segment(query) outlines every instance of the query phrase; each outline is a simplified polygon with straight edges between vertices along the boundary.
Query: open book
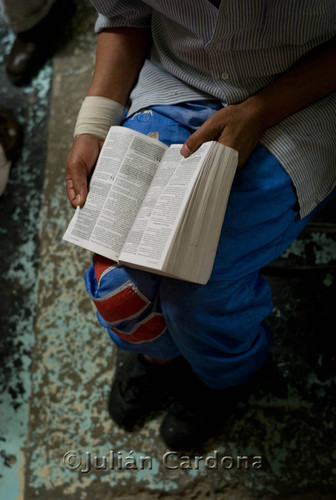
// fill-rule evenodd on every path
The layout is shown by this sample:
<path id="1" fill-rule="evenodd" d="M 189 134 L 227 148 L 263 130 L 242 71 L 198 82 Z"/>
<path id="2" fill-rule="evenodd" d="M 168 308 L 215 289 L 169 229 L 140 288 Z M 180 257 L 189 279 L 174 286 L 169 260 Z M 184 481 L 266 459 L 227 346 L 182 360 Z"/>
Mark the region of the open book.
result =
<path id="1" fill-rule="evenodd" d="M 89 193 L 83 208 L 77 208 L 63 238 L 68 241 L 125 265 L 175 278 L 202 284 L 207 282 L 211 274 L 227 203 L 238 160 L 238 152 L 213 141 L 205 143 L 188 158 L 183 158 L 180 153 L 181 144 L 168 147 L 157 139 L 123 127 L 113 126 L 107 135 L 90 182 Z"/>

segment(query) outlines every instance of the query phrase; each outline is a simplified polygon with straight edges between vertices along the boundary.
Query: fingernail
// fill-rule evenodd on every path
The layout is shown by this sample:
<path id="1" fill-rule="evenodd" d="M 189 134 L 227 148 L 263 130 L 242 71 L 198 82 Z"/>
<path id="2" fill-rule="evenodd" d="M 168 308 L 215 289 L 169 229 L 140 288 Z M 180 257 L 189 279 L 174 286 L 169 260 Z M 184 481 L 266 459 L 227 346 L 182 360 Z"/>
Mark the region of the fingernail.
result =
<path id="1" fill-rule="evenodd" d="M 189 156 L 191 152 L 187 145 L 185 144 L 184 144 L 181 149 L 180 152 L 182 156 L 187 157 Z"/>
<path id="2" fill-rule="evenodd" d="M 81 197 L 79 193 L 76 197 L 76 205 L 79 205 L 81 201 Z"/>

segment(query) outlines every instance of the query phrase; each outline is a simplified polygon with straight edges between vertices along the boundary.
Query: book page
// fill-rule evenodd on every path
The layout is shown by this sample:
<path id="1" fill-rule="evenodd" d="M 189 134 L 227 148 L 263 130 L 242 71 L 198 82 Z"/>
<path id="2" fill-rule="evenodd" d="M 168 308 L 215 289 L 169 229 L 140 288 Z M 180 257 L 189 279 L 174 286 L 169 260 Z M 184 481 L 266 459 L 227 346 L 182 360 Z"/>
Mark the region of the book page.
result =
<path id="1" fill-rule="evenodd" d="M 232 185 L 238 162 L 238 152 L 219 143 L 214 143 L 204 164 L 202 174 L 196 184 L 173 240 L 170 251 L 167 256 L 168 262 L 166 269 L 169 273 L 187 280 L 203 284 L 207 282 L 211 274 L 216 253 L 221 230 Z"/>
<path id="2" fill-rule="evenodd" d="M 211 143 L 205 143 L 192 155 L 188 158 L 183 158 L 180 153 L 181 145 L 172 145 L 166 152 L 154 177 L 150 188 L 144 200 L 140 210 L 128 235 L 120 257 L 121 262 L 138 265 L 155 269 L 162 269 L 166 254 L 181 216 L 189 198 L 205 157 L 209 149 Z"/>
<path id="3" fill-rule="evenodd" d="M 111 127 L 103 147 L 90 183 L 89 193 L 83 208 L 77 210 L 63 238 L 68 241 L 117 261 L 121 249 L 164 153 L 167 148 L 163 143 L 126 128 L 120 127 Z"/>

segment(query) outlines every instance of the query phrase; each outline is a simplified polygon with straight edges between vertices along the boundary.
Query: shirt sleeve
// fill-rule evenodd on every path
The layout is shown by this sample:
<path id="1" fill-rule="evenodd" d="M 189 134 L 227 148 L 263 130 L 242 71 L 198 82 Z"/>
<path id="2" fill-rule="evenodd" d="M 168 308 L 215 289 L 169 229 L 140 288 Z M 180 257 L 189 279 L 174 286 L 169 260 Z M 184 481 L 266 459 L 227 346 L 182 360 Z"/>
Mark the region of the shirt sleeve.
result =
<path id="1" fill-rule="evenodd" d="M 95 32 L 98 33 L 106 28 L 121 27 L 125 27 L 146 28 L 150 27 L 151 21 L 151 15 L 152 9 L 141 0 L 91 0 L 92 5 L 94 6 L 98 13 L 98 17 L 95 26 Z"/>

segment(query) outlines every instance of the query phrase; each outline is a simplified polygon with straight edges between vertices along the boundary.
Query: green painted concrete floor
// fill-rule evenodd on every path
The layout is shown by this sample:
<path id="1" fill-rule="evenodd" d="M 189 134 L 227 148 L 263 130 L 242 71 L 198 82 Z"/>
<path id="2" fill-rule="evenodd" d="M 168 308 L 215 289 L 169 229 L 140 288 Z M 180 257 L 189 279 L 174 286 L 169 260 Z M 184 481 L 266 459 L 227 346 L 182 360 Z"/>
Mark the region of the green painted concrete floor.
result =
<path id="1" fill-rule="evenodd" d="M 140 500 L 170 498 L 233 500 L 286 498 L 291 499 L 332 499 L 336 497 L 335 396 L 336 379 L 334 342 L 336 311 L 336 235 L 331 224 L 336 222 L 335 205 L 330 206 L 281 258 L 263 271 L 272 285 L 275 307 L 270 320 L 275 333 L 273 355 L 277 373 L 252 391 L 250 397 L 229 420 L 225 429 L 202 450 L 203 461 L 195 462 L 196 451 L 187 459 L 165 462 L 163 458 L 167 450 L 157 434 L 162 415 L 156 416 L 135 433 L 128 433 L 116 427 L 108 418 L 106 400 L 113 375 L 116 353 L 106 333 L 97 326 L 93 307 L 86 295 L 82 275 L 90 260 L 89 253 L 62 241 L 62 236 L 72 212 L 65 195 L 63 170 L 77 112 L 90 80 L 94 60 L 95 40 L 93 29 L 95 15 L 88 2 L 78 2 L 77 14 L 65 32 L 64 42 L 29 87 L 15 88 L 7 82 L 3 65 L 14 36 L 0 23 L 1 69 L 0 105 L 13 109 L 24 126 L 25 136 L 22 154 L 12 169 L 9 185 L 0 200 L 1 273 L 0 308 L 1 369 L 0 374 L 0 500 L 33 499 L 130 499 L 136 495 Z M 91 457 L 91 470 L 87 470 L 87 457 Z M 115 458 L 115 469 L 111 468 L 112 451 Z M 248 456 L 240 464 L 238 456 Z"/>

